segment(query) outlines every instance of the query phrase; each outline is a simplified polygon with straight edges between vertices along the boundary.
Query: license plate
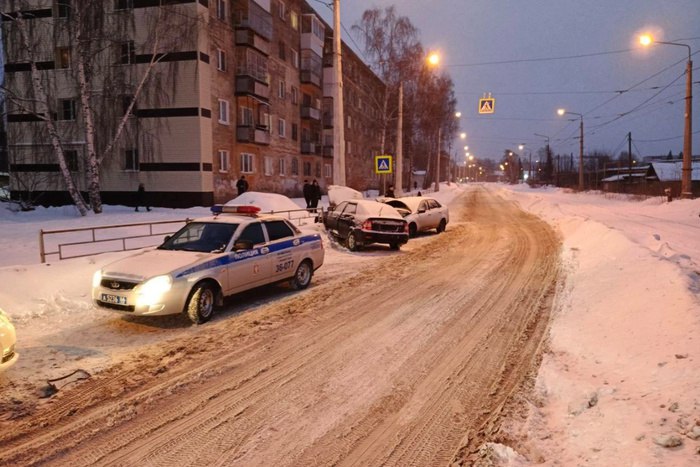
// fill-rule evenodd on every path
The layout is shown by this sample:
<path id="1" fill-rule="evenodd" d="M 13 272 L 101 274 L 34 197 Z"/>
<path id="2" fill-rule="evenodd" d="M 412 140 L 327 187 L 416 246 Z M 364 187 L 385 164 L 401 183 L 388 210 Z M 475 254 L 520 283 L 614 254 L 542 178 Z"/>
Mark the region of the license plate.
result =
<path id="1" fill-rule="evenodd" d="M 101 293 L 101 301 L 108 303 L 110 303 L 120 305 L 127 305 L 127 298 L 125 297 L 103 293 L 102 295 Z"/>

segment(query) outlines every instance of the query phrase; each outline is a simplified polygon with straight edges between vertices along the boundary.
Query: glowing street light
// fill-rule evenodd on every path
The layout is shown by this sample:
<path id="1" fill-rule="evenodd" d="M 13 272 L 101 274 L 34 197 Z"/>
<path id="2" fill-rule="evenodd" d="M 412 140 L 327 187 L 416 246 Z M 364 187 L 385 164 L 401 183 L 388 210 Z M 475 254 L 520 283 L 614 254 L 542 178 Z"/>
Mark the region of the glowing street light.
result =
<path id="1" fill-rule="evenodd" d="M 657 41 L 649 34 L 645 34 L 640 37 L 640 43 L 644 46 L 649 46 L 653 44 L 662 44 L 686 47 L 688 51 L 688 58 L 686 70 L 686 85 L 684 131 L 683 160 L 682 165 L 681 196 L 684 198 L 692 198 L 692 132 L 692 72 L 691 47 L 687 44 L 671 42 Z"/>
<path id="2" fill-rule="evenodd" d="M 583 115 L 579 113 L 567 111 L 563 108 L 557 109 L 557 113 L 560 117 L 566 114 L 577 115 L 580 119 L 580 132 L 579 171 L 579 179 L 578 183 L 579 187 L 579 191 L 583 191 L 584 187 L 583 157 L 584 145 L 584 130 Z"/>
<path id="3" fill-rule="evenodd" d="M 465 138 L 466 140 L 467 134 L 465 132 L 461 132 L 463 133 L 460 133 L 460 139 L 464 140 Z"/>
<path id="4" fill-rule="evenodd" d="M 458 111 L 456 112 L 455 113 L 455 117 L 460 118 L 462 114 L 460 113 L 462 112 Z"/>
<path id="5" fill-rule="evenodd" d="M 436 66 L 438 65 L 440 61 L 440 57 L 439 53 L 435 52 L 431 52 L 428 56 L 427 58 L 428 64 L 432 66 Z"/>

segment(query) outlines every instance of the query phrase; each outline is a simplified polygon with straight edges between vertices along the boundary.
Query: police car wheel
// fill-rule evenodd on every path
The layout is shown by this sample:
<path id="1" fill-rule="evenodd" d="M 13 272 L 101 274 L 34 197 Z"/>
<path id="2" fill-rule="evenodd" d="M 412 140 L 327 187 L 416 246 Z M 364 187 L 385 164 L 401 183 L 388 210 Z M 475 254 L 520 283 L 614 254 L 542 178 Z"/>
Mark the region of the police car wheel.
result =
<path id="1" fill-rule="evenodd" d="M 446 229 L 446 223 L 445 219 L 442 219 L 436 229 L 437 233 L 441 233 L 445 231 Z"/>
<path id="2" fill-rule="evenodd" d="M 196 324 L 202 324 L 208 321 L 212 317 L 215 301 L 215 293 L 212 287 L 204 282 L 195 286 L 191 293 L 186 306 L 186 312 L 190 320 Z"/>
<path id="3" fill-rule="evenodd" d="M 311 263 L 307 260 L 301 263 L 298 267 L 293 277 L 290 282 L 291 286 L 296 290 L 302 290 L 308 287 L 311 281 L 313 273 L 313 269 Z"/>
<path id="4" fill-rule="evenodd" d="M 390 245 L 390 249 L 393 250 L 399 250 L 400 248 L 400 244 L 396 243 L 391 243 Z"/>
<path id="5" fill-rule="evenodd" d="M 348 249 L 351 251 L 358 251 L 361 247 L 361 245 L 357 238 L 357 235 L 353 232 L 351 232 L 348 236 L 347 241 L 346 239 Z"/>
<path id="6" fill-rule="evenodd" d="M 417 227 L 415 223 L 411 223 L 409 226 L 409 237 L 413 238 L 414 237 L 417 235 Z"/>

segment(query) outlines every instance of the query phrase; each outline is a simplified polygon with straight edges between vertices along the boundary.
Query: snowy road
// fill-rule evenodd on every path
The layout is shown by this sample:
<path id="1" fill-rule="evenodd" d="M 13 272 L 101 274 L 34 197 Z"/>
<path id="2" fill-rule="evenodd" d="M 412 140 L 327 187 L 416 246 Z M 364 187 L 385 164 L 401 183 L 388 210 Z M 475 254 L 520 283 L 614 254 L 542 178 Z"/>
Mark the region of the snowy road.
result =
<path id="1" fill-rule="evenodd" d="M 193 333 L 173 332 L 179 338 L 143 348 L 90 380 L 58 394 L 50 404 L 38 405 L 32 415 L 0 423 L 0 465 L 23 465 L 46 462 L 63 465 L 390 465 L 403 466 L 444 465 L 466 457 L 497 428 L 511 395 L 529 385 L 537 368 L 559 274 L 559 242 L 550 226 L 483 187 L 474 187 L 451 204 L 453 222 L 446 233 L 422 239 L 418 248 L 409 247 L 347 275 L 317 283 L 305 292 L 280 297 L 253 312 L 216 320 Z"/>

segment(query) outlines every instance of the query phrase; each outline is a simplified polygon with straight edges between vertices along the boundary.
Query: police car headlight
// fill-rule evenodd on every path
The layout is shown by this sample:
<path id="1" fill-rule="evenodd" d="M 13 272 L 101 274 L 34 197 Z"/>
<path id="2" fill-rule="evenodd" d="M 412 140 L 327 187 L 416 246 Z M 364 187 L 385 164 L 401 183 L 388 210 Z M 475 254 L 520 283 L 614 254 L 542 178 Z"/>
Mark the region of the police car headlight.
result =
<path id="1" fill-rule="evenodd" d="M 140 305 L 147 306 L 158 303 L 164 294 L 170 290 L 172 286 L 172 278 L 168 275 L 162 275 L 150 279 L 139 287 L 137 299 L 137 306 Z"/>
<path id="2" fill-rule="evenodd" d="M 97 270 L 93 275 L 92 280 L 92 287 L 95 288 L 99 286 L 101 282 L 102 276 L 101 270 Z"/>

